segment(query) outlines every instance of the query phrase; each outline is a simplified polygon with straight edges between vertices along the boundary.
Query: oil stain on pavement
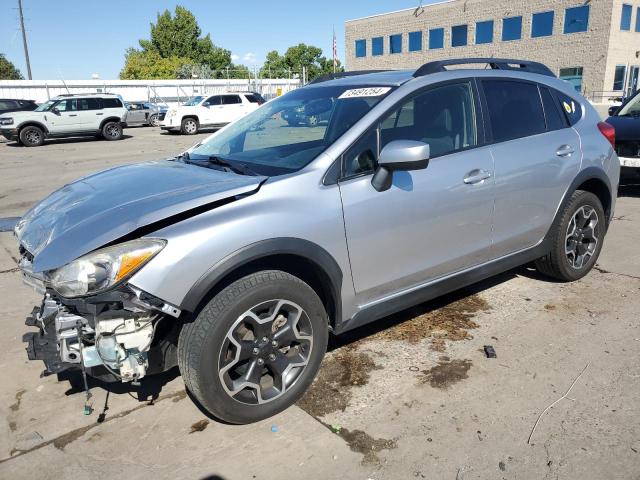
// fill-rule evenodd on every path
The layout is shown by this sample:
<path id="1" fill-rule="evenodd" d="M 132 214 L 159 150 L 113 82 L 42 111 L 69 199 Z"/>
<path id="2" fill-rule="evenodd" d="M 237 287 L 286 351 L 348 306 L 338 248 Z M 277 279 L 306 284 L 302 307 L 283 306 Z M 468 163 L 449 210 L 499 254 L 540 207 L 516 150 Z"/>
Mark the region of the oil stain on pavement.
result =
<path id="1" fill-rule="evenodd" d="M 352 451 L 360 453 L 364 455 L 362 462 L 364 464 L 377 464 L 380 462 L 376 454 L 382 450 L 397 449 L 397 442 L 394 438 L 390 440 L 382 438 L 375 439 L 365 432 L 361 430 L 350 430 L 342 428 L 336 433 L 345 440 L 349 447 Z"/>
<path id="2" fill-rule="evenodd" d="M 472 365 L 472 361 L 467 359 L 463 360 L 439 361 L 437 365 L 427 370 L 422 371 L 422 383 L 429 383 L 432 387 L 442 389 L 448 389 L 451 385 L 469 377 L 467 374 Z"/>

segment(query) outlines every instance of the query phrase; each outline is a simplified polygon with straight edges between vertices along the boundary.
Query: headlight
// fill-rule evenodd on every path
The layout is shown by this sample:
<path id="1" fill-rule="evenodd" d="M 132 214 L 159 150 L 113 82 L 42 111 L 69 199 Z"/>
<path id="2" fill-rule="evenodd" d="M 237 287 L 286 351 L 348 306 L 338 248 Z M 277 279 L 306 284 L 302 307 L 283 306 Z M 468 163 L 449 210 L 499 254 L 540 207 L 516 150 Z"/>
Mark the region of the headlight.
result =
<path id="1" fill-rule="evenodd" d="M 169 110 L 166 115 L 168 117 L 172 117 L 176 115 L 177 111 L 175 110 Z"/>
<path id="2" fill-rule="evenodd" d="M 139 239 L 101 249 L 83 256 L 72 262 L 49 273 L 47 278 L 53 289 L 64 297 L 75 297 L 99 293 L 112 287 L 129 277 L 154 257 L 166 244 L 166 240 L 154 239 Z"/>
<path id="3" fill-rule="evenodd" d="M 11 125 L 14 123 L 13 118 L 0 118 L 0 125 Z"/>

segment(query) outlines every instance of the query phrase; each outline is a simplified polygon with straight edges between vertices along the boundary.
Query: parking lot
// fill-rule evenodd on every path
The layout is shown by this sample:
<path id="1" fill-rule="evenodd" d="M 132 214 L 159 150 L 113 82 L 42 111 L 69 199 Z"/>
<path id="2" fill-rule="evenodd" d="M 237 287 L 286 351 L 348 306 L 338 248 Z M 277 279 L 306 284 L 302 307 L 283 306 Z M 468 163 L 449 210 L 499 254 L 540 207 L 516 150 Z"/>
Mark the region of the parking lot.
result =
<path id="1" fill-rule="evenodd" d="M 191 400 L 177 371 L 144 380 L 141 386 L 92 384 L 94 413 L 83 416 L 84 397 L 76 376 L 59 381 L 55 376 L 40 378 L 42 363 L 28 362 L 21 339 L 25 330 L 24 317 L 41 298 L 23 284 L 15 263 L 17 252 L 11 233 L 0 233 L 0 308 L 2 313 L 0 408 L 0 478 L 78 478 L 123 476 L 129 478 L 258 479 L 317 478 L 400 479 L 575 478 L 640 478 L 640 323 L 640 255 L 635 245 L 640 234 L 640 186 L 630 183 L 621 187 L 615 216 L 597 266 L 585 279 L 571 284 L 554 283 L 523 267 L 331 340 L 330 351 L 312 388 L 297 405 L 273 418 L 253 425 L 232 426 L 208 418 Z M 37 148 L 24 148 L 12 143 L 0 143 L 0 217 L 17 217 L 46 194 L 79 176 L 120 164 L 167 157 L 180 152 L 209 133 L 189 137 L 163 134 L 158 128 L 143 127 L 126 129 L 124 140 L 116 142 L 85 139 L 56 140 Z M 498 358 L 486 358 L 485 345 L 494 347 Z"/>

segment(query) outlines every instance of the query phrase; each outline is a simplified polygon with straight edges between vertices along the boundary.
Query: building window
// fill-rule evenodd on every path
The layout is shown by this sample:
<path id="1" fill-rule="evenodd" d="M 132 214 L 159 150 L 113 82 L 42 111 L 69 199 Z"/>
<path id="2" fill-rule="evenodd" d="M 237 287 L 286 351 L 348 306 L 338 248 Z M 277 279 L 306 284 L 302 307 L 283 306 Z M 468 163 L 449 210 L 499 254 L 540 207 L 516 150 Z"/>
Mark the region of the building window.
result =
<path id="1" fill-rule="evenodd" d="M 373 38 L 372 39 L 372 55 L 374 56 L 378 56 L 383 55 L 383 37 L 375 37 Z"/>
<path id="2" fill-rule="evenodd" d="M 572 84 L 577 92 L 581 92 L 582 88 L 583 71 L 583 67 L 570 67 L 566 68 L 561 68 L 559 72 L 559 78 L 563 80 L 567 81 Z"/>
<path id="3" fill-rule="evenodd" d="M 420 31 L 416 31 L 414 32 L 410 32 L 409 35 L 409 50 L 410 52 L 417 51 L 421 51 L 422 49 L 422 32 Z"/>
<path id="4" fill-rule="evenodd" d="M 640 7 L 638 7 L 636 13 L 636 23 L 635 30 L 636 32 L 640 32 Z"/>
<path id="5" fill-rule="evenodd" d="M 366 40 L 362 39 L 360 40 L 356 40 L 355 43 L 355 53 L 357 58 L 364 57 L 366 56 Z"/>
<path id="6" fill-rule="evenodd" d="M 494 22 L 492 20 L 488 21 L 476 22 L 476 44 L 484 44 L 493 42 L 493 38 Z"/>
<path id="7" fill-rule="evenodd" d="M 588 5 L 568 8 L 565 11 L 564 33 L 573 33 L 584 32 L 588 29 L 590 6 Z"/>
<path id="8" fill-rule="evenodd" d="M 615 73 L 614 77 L 613 90 L 616 91 L 620 91 L 624 89 L 624 84 L 626 72 L 626 65 L 617 65 L 615 68 Z"/>
<path id="9" fill-rule="evenodd" d="M 632 9 L 633 9 L 632 5 L 627 4 L 623 4 L 622 7 L 621 20 L 620 25 L 620 29 L 624 31 L 631 31 L 631 25 Z"/>
<path id="10" fill-rule="evenodd" d="M 451 43 L 452 47 L 456 47 L 468 45 L 467 44 L 468 25 L 459 25 L 457 26 L 453 26 L 451 31 L 452 35 Z"/>
<path id="11" fill-rule="evenodd" d="M 531 37 L 534 38 L 549 36 L 553 35 L 554 14 L 553 10 L 546 12 L 534 13 L 532 16 L 532 24 Z"/>
<path id="12" fill-rule="evenodd" d="M 391 35 L 389 38 L 389 45 L 390 53 L 393 54 L 401 53 L 402 51 L 402 34 L 394 34 L 396 35 Z"/>
<path id="13" fill-rule="evenodd" d="M 429 30 L 429 49 L 440 49 L 444 47 L 444 28 L 437 28 Z"/>
<path id="14" fill-rule="evenodd" d="M 505 41 L 519 40 L 522 36 L 522 16 L 503 18 L 503 25 L 502 40 Z"/>

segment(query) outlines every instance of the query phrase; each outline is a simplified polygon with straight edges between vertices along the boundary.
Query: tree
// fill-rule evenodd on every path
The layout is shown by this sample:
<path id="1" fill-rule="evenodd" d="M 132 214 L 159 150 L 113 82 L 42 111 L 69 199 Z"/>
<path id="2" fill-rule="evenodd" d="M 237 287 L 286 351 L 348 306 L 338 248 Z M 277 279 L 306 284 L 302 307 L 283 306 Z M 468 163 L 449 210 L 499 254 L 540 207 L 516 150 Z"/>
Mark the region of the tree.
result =
<path id="1" fill-rule="evenodd" d="M 140 39 L 139 43 L 141 50 L 133 49 L 128 50 L 125 57 L 125 65 L 121 73 L 120 77 L 124 79 L 135 78 L 127 76 L 128 72 L 137 68 L 129 68 L 128 62 L 153 61 L 160 59 L 164 60 L 157 71 L 165 72 L 166 76 L 153 78 L 175 78 L 180 67 L 187 65 L 205 66 L 214 71 L 232 67 L 230 51 L 214 45 L 208 33 L 205 37 L 201 37 L 202 32 L 193 14 L 187 8 L 176 6 L 174 16 L 167 10 L 158 14 L 156 23 L 150 25 L 151 34 L 149 39 Z M 176 64 L 175 70 L 170 73 L 166 73 L 166 67 Z"/>
<path id="2" fill-rule="evenodd" d="M 0 79 L 5 80 L 20 80 L 24 79 L 19 69 L 16 68 L 14 64 L 7 59 L 4 54 L 0 54 Z"/>
<path id="3" fill-rule="evenodd" d="M 175 78 L 178 70 L 192 60 L 183 57 L 173 56 L 166 58 L 161 57 L 156 51 L 142 51 L 130 48 L 125 55 L 125 65 L 120 74 L 120 79 L 162 79 Z"/>
<path id="4" fill-rule="evenodd" d="M 304 66 L 306 70 L 308 80 L 312 80 L 318 76 L 333 72 L 333 60 L 322 56 L 322 50 L 317 47 L 301 43 L 288 48 L 283 57 L 276 51 L 270 51 L 267 55 L 266 60 L 260 72 L 261 77 L 287 77 L 293 72 L 301 75 Z M 338 61 L 338 66 L 337 71 L 344 71 Z"/>

